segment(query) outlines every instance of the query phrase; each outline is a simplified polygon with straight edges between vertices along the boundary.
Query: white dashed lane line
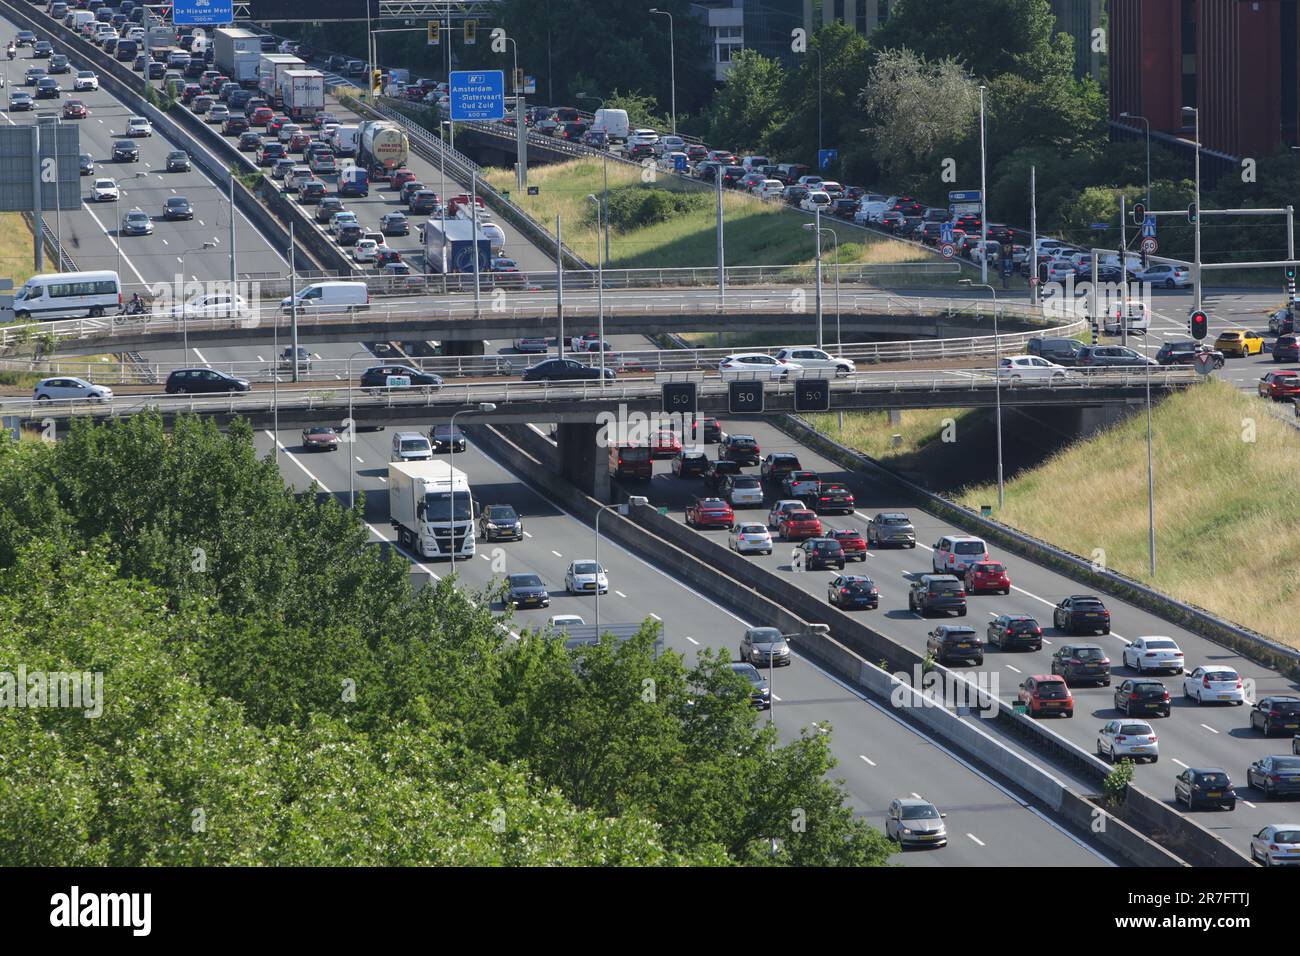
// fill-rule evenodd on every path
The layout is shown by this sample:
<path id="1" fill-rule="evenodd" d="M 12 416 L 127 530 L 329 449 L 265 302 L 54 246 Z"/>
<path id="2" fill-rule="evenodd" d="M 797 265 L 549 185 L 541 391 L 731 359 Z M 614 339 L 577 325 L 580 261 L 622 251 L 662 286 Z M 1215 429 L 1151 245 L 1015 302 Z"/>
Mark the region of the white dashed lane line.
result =
<path id="1" fill-rule="evenodd" d="M 870 766 L 874 767 L 878 765 L 872 760 L 864 755 L 859 755 L 859 758 Z"/>

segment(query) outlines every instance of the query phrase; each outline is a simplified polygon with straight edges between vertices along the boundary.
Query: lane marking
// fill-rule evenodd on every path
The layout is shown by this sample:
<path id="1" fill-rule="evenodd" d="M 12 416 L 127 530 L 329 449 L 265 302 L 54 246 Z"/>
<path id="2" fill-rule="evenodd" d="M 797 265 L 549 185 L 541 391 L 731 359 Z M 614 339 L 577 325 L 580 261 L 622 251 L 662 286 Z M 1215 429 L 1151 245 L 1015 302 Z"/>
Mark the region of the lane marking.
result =
<path id="1" fill-rule="evenodd" d="M 204 358 L 196 346 L 192 350 L 198 358 L 201 363 L 206 366 L 210 367 L 210 363 Z"/>
<path id="2" fill-rule="evenodd" d="M 969 832 L 965 835 L 975 843 L 981 847 L 985 847 L 986 844 Z"/>
<path id="3" fill-rule="evenodd" d="M 860 754 L 859 758 L 870 766 L 875 767 L 877 766 L 876 762 L 865 756 Z"/>
<path id="4" fill-rule="evenodd" d="M 1177 764 L 1185 769 L 1190 769 L 1189 765 L 1176 758 L 1172 758 L 1173 762 Z"/>
<path id="5" fill-rule="evenodd" d="M 690 641 L 694 645 L 699 646 L 700 642 L 689 636 L 686 636 L 686 640 Z"/>
<path id="6" fill-rule="evenodd" d="M 1199 725 L 1212 733 L 1219 734 L 1219 731 L 1212 727 L 1204 723 L 1202 723 Z"/>
<path id="7" fill-rule="evenodd" d="M 620 597 L 626 599 L 627 595 L 622 592 L 618 590 L 615 590 L 614 593 Z"/>

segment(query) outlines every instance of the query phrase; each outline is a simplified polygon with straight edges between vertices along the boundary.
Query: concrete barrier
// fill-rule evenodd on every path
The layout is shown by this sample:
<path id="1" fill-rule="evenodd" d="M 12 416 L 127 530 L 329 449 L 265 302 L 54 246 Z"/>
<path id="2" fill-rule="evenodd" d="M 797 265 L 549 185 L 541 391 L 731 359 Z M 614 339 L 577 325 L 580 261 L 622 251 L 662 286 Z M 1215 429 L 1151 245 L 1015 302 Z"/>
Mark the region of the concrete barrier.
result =
<path id="1" fill-rule="evenodd" d="M 1122 820 L 1099 807 L 985 732 L 977 721 L 966 720 L 942 707 L 925 705 L 916 692 L 850 646 L 852 640 L 863 641 L 864 635 L 846 624 L 874 634 L 851 619 L 832 624 L 839 639 L 809 631 L 808 624 L 828 622 L 798 613 L 789 602 L 796 596 L 783 589 L 754 589 L 726 571 L 752 564 L 729 551 L 700 558 L 694 538 L 683 542 L 694 547 L 683 547 L 655 532 L 695 534 L 650 508 L 639 508 L 624 516 L 608 511 L 601 521 L 602 533 L 657 566 L 670 569 L 694 589 L 746 617 L 797 635 L 796 652 L 848 684 L 886 703 L 897 693 L 908 703 L 899 714 L 958 750 L 991 774 L 1027 793 L 1081 833 L 1087 833 L 1118 858 L 1137 866 L 1182 866 L 1178 858 Z M 581 519 L 591 522 L 600 504 L 555 475 L 556 447 L 527 426 L 475 427 L 474 440 L 478 445 Z M 894 658 L 884 663 L 895 668 L 921 660 L 905 648 L 893 646 Z"/>

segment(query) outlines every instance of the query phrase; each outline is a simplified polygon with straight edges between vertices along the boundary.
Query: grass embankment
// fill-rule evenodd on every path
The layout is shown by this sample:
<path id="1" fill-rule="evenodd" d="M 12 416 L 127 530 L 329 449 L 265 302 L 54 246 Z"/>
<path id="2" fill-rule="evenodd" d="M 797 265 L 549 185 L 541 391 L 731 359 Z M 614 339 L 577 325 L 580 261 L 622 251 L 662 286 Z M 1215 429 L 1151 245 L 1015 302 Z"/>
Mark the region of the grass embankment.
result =
<path id="1" fill-rule="evenodd" d="M 843 414 L 841 427 L 840 415 L 836 412 L 804 414 L 804 418 L 820 432 L 875 459 L 893 464 L 912 458 L 934 444 L 943 442 L 945 428 L 952 437 L 961 426 L 962 419 L 971 414 L 971 409 L 917 409 L 901 411 L 899 422 L 890 422 L 890 412 L 847 412 Z"/>
<path id="2" fill-rule="evenodd" d="M 0 276 L 13 279 L 15 289 L 21 286 L 35 273 L 33 253 L 33 234 L 20 214 L 16 212 L 0 213 Z"/>
<path id="3" fill-rule="evenodd" d="M 607 164 L 611 197 L 610 266 L 616 268 L 651 268 L 706 267 L 716 263 L 716 201 L 714 191 L 685 184 L 670 174 L 661 174 L 655 183 L 642 183 L 640 170 L 618 163 Z M 490 170 L 486 177 L 497 190 L 511 190 L 511 199 L 553 231 L 556 215 L 562 215 L 564 241 L 584 259 L 595 263 L 597 250 L 595 205 L 585 197 L 601 194 L 604 188 L 604 164 L 591 160 L 578 160 L 529 170 L 529 182 L 540 189 L 537 196 L 518 195 L 512 170 Z M 814 259 L 814 239 L 802 226 L 806 220 L 779 205 L 729 191 L 724 194 L 726 262 L 730 265 L 771 265 L 809 263 Z M 883 264 L 935 261 L 934 256 L 906 244 L 857 230 L 840 222 L 837 232 L 842 240 L 837 261 L 830 238 L 824 239 L 823 266 L 830 262 Z M 927 283 L 955 282 L 956 277 L 926 276 Z"/>

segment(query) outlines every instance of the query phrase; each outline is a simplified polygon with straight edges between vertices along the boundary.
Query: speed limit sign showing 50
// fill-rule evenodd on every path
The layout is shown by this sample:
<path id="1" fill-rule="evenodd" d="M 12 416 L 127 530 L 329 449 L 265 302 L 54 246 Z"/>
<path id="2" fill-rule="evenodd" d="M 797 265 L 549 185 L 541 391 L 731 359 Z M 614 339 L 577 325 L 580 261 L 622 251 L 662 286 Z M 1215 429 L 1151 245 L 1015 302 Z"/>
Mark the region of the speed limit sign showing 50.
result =
<path id="1" fill-rule="evenodd" d="M 729 382 L 729 411 L 733 414 L 755 414 L 764 412 L 764 391 L 763 382 L 756 380 L 746 380 Z"/>

